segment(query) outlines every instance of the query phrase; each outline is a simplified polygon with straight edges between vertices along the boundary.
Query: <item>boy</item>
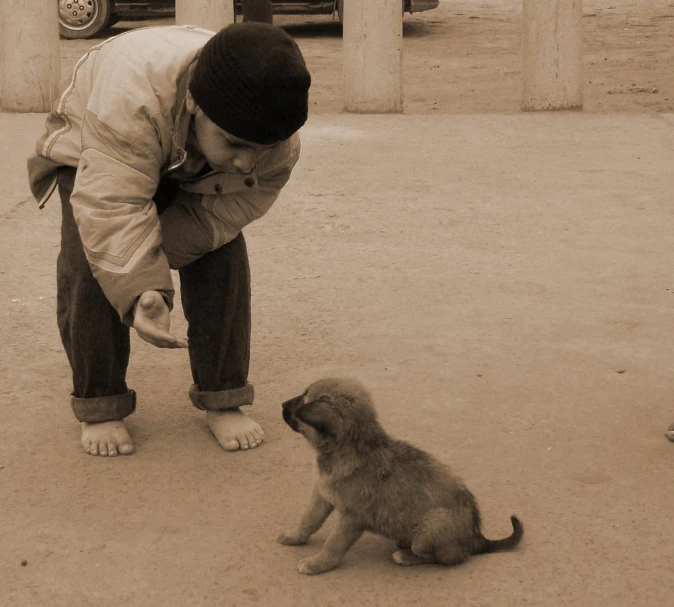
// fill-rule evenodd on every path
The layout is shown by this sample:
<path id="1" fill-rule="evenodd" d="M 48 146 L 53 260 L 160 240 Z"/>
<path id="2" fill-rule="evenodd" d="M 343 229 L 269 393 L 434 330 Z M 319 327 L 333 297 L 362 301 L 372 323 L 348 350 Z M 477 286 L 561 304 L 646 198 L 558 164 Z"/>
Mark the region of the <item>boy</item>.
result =
<path id="1" fill-rule="evenodd" d="M 132 453 L 135 448 L 122 420 L 136 409 L 136 393 L 125 384 L 129 353 L 129 326 L 144 340 L 160 348 L 188 348 L 193 381 L 189 396 L 194 406 L 206 412 L 208 426 L 225 450 L 256 448 L 263 440 L 263 429 L 239 408 L 253 403 L 254 391 L 248 380 L 250 341 L 250 274 L 242 228 L 267 212 L 288 180 L 301 150 L 297 132 L 307 119 L 310 77 L 299 49 L 291 37 L 273 25 L 252 22 L 232 24 L 216 34 L 199 28 L 174 26 L 140 29 L 114 37 L 91 49 L 76 65 L 71 82 L 46 120 L 46 128 L 28 162 L 31 190 L 42 208 L 57 186 L 62 201 L 62 242 L 57 264 L 57 317 L 61 337 L 74 377 L 71 406 L 82 427 L 82 444 L 87 454 L 109 456 Z M 189 342 L 169 333 L 174 292 L 170 269 L 178 269 Z"/>

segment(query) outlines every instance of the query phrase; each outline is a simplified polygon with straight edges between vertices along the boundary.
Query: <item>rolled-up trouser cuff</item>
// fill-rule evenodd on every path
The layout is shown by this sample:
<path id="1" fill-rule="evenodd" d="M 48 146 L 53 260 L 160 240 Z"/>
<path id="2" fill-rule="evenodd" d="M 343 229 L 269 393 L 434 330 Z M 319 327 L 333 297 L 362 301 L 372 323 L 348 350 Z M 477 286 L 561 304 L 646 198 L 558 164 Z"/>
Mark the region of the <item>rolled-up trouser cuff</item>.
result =
<path id="1" fill-rule="evenodd" d="M 252 404 L 254 399 L 254 386 L 249 383 L 241 388 L 219 391 L 200 391 L 196 385 L 192 385 L 189 391 L 189 396 L 192 403 L 197 409 L 209 411 L 217 411 L 235 409 L 241 406 Z"/>
<path id="2" fill-rule="evenodd" d="M 135 411 L 136 405 L 136 394 L 134 390 L 130 390 L 129 393 L 99 397 L 83 398 L 79 398 L 71 395 L 71 403 L 73 411 L 79 422 L 97 423 L 120 420 L 128 416 Z"/>

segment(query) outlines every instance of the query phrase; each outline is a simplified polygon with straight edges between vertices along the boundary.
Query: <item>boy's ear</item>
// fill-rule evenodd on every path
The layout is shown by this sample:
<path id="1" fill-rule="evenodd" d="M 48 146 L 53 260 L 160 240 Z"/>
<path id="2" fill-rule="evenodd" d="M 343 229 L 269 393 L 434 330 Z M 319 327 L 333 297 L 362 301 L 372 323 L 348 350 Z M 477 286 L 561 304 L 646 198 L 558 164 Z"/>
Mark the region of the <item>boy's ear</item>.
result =
<path id="1" fill-rule="evenodd" d="M 186 95 L 186 108 L 189 114 L 195 115 L 198 107 L 191 93 L 188 88 Z"/>

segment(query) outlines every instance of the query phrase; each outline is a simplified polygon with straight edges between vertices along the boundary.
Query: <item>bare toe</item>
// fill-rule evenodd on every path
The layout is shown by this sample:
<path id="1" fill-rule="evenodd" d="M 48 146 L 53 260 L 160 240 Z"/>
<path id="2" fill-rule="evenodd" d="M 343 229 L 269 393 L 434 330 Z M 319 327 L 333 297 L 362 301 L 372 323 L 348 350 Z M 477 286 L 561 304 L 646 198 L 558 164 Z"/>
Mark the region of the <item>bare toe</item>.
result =
<path id="1" fill-rule="evenodd" d="M 91 423 L 82 423 L 82 445 L 86 453 L 93 455 L 109 456 L 114 457 L 120 453 L 126 455 L 132 453 L 134 450 L 133 444 L 124 424 L 122 421 L 109 421 L 111 422 Z"/>
<path id="2" fill-rule="evenodd" d="M 252 449 L 258 446 L 261 442 L 261 436 L 262 430 L 258 424 L 238 409 L 221 411 L 207 411 L 207 420 L 209 427 L 213 434 L 224 449 L 228 451 L 233 451 L 240 450 L 244 451 Z"/>
<path id="3" fill-rule="evenodd" d="M 133 453 L 135 448 L 134 448 L 133 444 L 129 443 L 125 443 L 119 446 L 119 453 L 123 455 L 129 455 Z"/>
<path id="4" fill-rule="evenodd" d="M 669 440 L 674 442 L 674 423 L 670 424 L 665 433 L 666 438 L 670 439 Z"/>

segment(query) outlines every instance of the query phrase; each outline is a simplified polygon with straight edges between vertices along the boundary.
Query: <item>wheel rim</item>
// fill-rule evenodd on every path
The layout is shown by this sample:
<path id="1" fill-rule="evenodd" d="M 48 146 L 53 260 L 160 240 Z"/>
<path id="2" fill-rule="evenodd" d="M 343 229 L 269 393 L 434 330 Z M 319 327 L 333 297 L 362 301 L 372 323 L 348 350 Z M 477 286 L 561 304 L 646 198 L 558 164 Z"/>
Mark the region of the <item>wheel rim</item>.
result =
<path id="1" fill-rule="evenodd" d="M 98 17 L 100 0 L 59 0 L 59 18 L 62 24 L 69 29 L 76 30 L 86 29 Z"/>

